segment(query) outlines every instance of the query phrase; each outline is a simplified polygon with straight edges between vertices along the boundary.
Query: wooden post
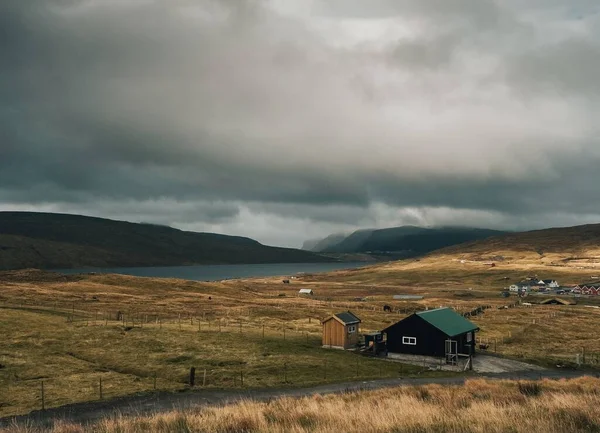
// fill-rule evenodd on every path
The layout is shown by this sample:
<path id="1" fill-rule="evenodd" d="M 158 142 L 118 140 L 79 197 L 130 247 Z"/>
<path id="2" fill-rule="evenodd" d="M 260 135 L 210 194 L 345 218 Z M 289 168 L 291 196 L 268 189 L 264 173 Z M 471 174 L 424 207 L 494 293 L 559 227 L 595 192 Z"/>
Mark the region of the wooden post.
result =
<path id="1" fill-rule="evenodd" d="M 189 381 L 190 387 L 194 387 L 195 383 L 195 367 L 191 367 L 190 370 Z"/>
<path id="2" fill-rule="evenodd" d="M 102 383 L 102 379 L 100 376 L 99 381 L 99 397 L 101 401 L 103 398 L 103 390 Z"/>
<path id="3" fill-rule="evenodd" d="M 244 385 L 244 376 L 243 365 L 240 370 L 240 382 L 242 388 Z"/>
<path id="4" fill-rule="evenodd" d="M 156 390 L 157 388 L 157 376 L 156 371 L 153 376 L 153 389 Z"/>
<path id="5" fill-rule="evenodd" d="M 285 341 L 286 337 L 285 326 L 283 329 L 283 338 Z"/>
<path id="6" fill-rule="evenodd" d="M 263 321 L 262 328 L 262 338 L 264 341 L 265 333 L 265 326 Z"/>
<path id="7" fill-rule="evenodd" d="M 41 381 L 41 398 L 42 410 L 45 410 L 45 396 L 44 381 Z"/>
<path id="8" fill-rule="evenodd" d="M 203 387 L 207 386 L 206 385 L 206 377 L 207 371 L 205 367 L 203 374 Z"/>
<path id="9" fill-rule="evenodd" d="M 325 359 L 324 364 L 324 378 L 326 381 L 327 377 L 327 362 Z"/>
<path id="10" fill-rule="evenodd" d="M 287 363 L 284 363 L 284 383 L 287 383 Z"/>

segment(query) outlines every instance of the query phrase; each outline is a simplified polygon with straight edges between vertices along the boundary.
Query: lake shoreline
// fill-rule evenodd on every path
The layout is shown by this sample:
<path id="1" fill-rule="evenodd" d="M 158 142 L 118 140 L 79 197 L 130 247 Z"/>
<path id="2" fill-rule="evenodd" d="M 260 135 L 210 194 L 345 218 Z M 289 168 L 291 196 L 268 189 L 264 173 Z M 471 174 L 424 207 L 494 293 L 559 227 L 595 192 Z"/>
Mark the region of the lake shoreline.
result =
<path id="1" fill-rule="evenodd" d="M 359 268 L 371 264 L 364 262 L 327 262 L 325 263 L 278 263 L 233 265 L 229 264 L 169 266 L 133 267 L 115 267 L 60 269 L 50 269 L 50 271 L 66 275 L 83 274 L 114 274 L 154 278 L 173 278 L 197 281 L 214 281 L 233 280 L 249 278 L 288 277 L 305 274 L 312 274 Z"/>

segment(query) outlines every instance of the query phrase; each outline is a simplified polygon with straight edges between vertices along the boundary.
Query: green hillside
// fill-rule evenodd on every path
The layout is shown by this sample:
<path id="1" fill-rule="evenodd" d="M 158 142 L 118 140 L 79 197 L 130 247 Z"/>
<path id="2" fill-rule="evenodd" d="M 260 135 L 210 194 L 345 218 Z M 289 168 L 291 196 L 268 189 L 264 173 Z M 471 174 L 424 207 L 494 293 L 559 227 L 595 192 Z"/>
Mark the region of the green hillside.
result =
<path id="1" fill-rule="evenodd" d="M 84 216 L 61 214 L 22 212 L 0 212 L 0 269 L 39 268 L 43 269 L 89 267 L 156 266 L 207 264 L 277 263 L 323 262 L 333 260 L 313 253 L 299 250 L 266 246 L 248 238 L 206 233 L 187 232 L 163 226 L 125 222 Z"/>

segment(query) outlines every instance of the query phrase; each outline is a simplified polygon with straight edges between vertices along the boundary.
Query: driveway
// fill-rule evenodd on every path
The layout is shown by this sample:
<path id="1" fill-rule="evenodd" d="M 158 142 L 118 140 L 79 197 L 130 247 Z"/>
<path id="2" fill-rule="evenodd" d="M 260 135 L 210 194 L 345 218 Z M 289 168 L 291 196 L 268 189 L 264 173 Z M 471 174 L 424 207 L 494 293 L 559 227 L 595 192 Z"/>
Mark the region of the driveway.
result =
<path id="1" fill-rule="evenodd" d="M 497 356 L 478 353 L 473 359 L 473 371 L 477 373 L 504 373 L 534 371 L 541 371 L 546 370 L 542 367 L 510 359 L 502 358 Z M 459 358 L 459 365 L 454 366 L 443 363 L 441 358 L 432 357 L 417 355 L 389 353 L 387 359 L 408 364 L 423 366 L 431 370 L 439 370 L 459 372 L 464 371 L 467 358 Z"/>

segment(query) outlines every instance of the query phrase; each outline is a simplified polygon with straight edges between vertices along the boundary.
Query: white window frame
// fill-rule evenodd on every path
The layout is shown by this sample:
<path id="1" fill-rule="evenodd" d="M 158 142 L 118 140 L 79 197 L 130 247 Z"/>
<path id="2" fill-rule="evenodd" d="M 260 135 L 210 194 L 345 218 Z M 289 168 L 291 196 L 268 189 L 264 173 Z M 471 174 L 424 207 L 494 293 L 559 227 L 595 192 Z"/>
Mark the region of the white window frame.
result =
<path id="1" fill-rule="evenodd" d="M 407 345 L 415 345 L 417 344 L 416 337 L 403 336 L 402 339 L 402 344 Z"/>
<path id="2" fill-rule="evenodd" d="M 468 343 L 472 342 L 472 332 L 468 332 L 466 335 L 466 340 Z"/>
<path id="3" fill-rule="evenodd" d="M 356 332 L 356 325 L 349 325 L 348 328 L 348 333 L 351 334 Z"/>

